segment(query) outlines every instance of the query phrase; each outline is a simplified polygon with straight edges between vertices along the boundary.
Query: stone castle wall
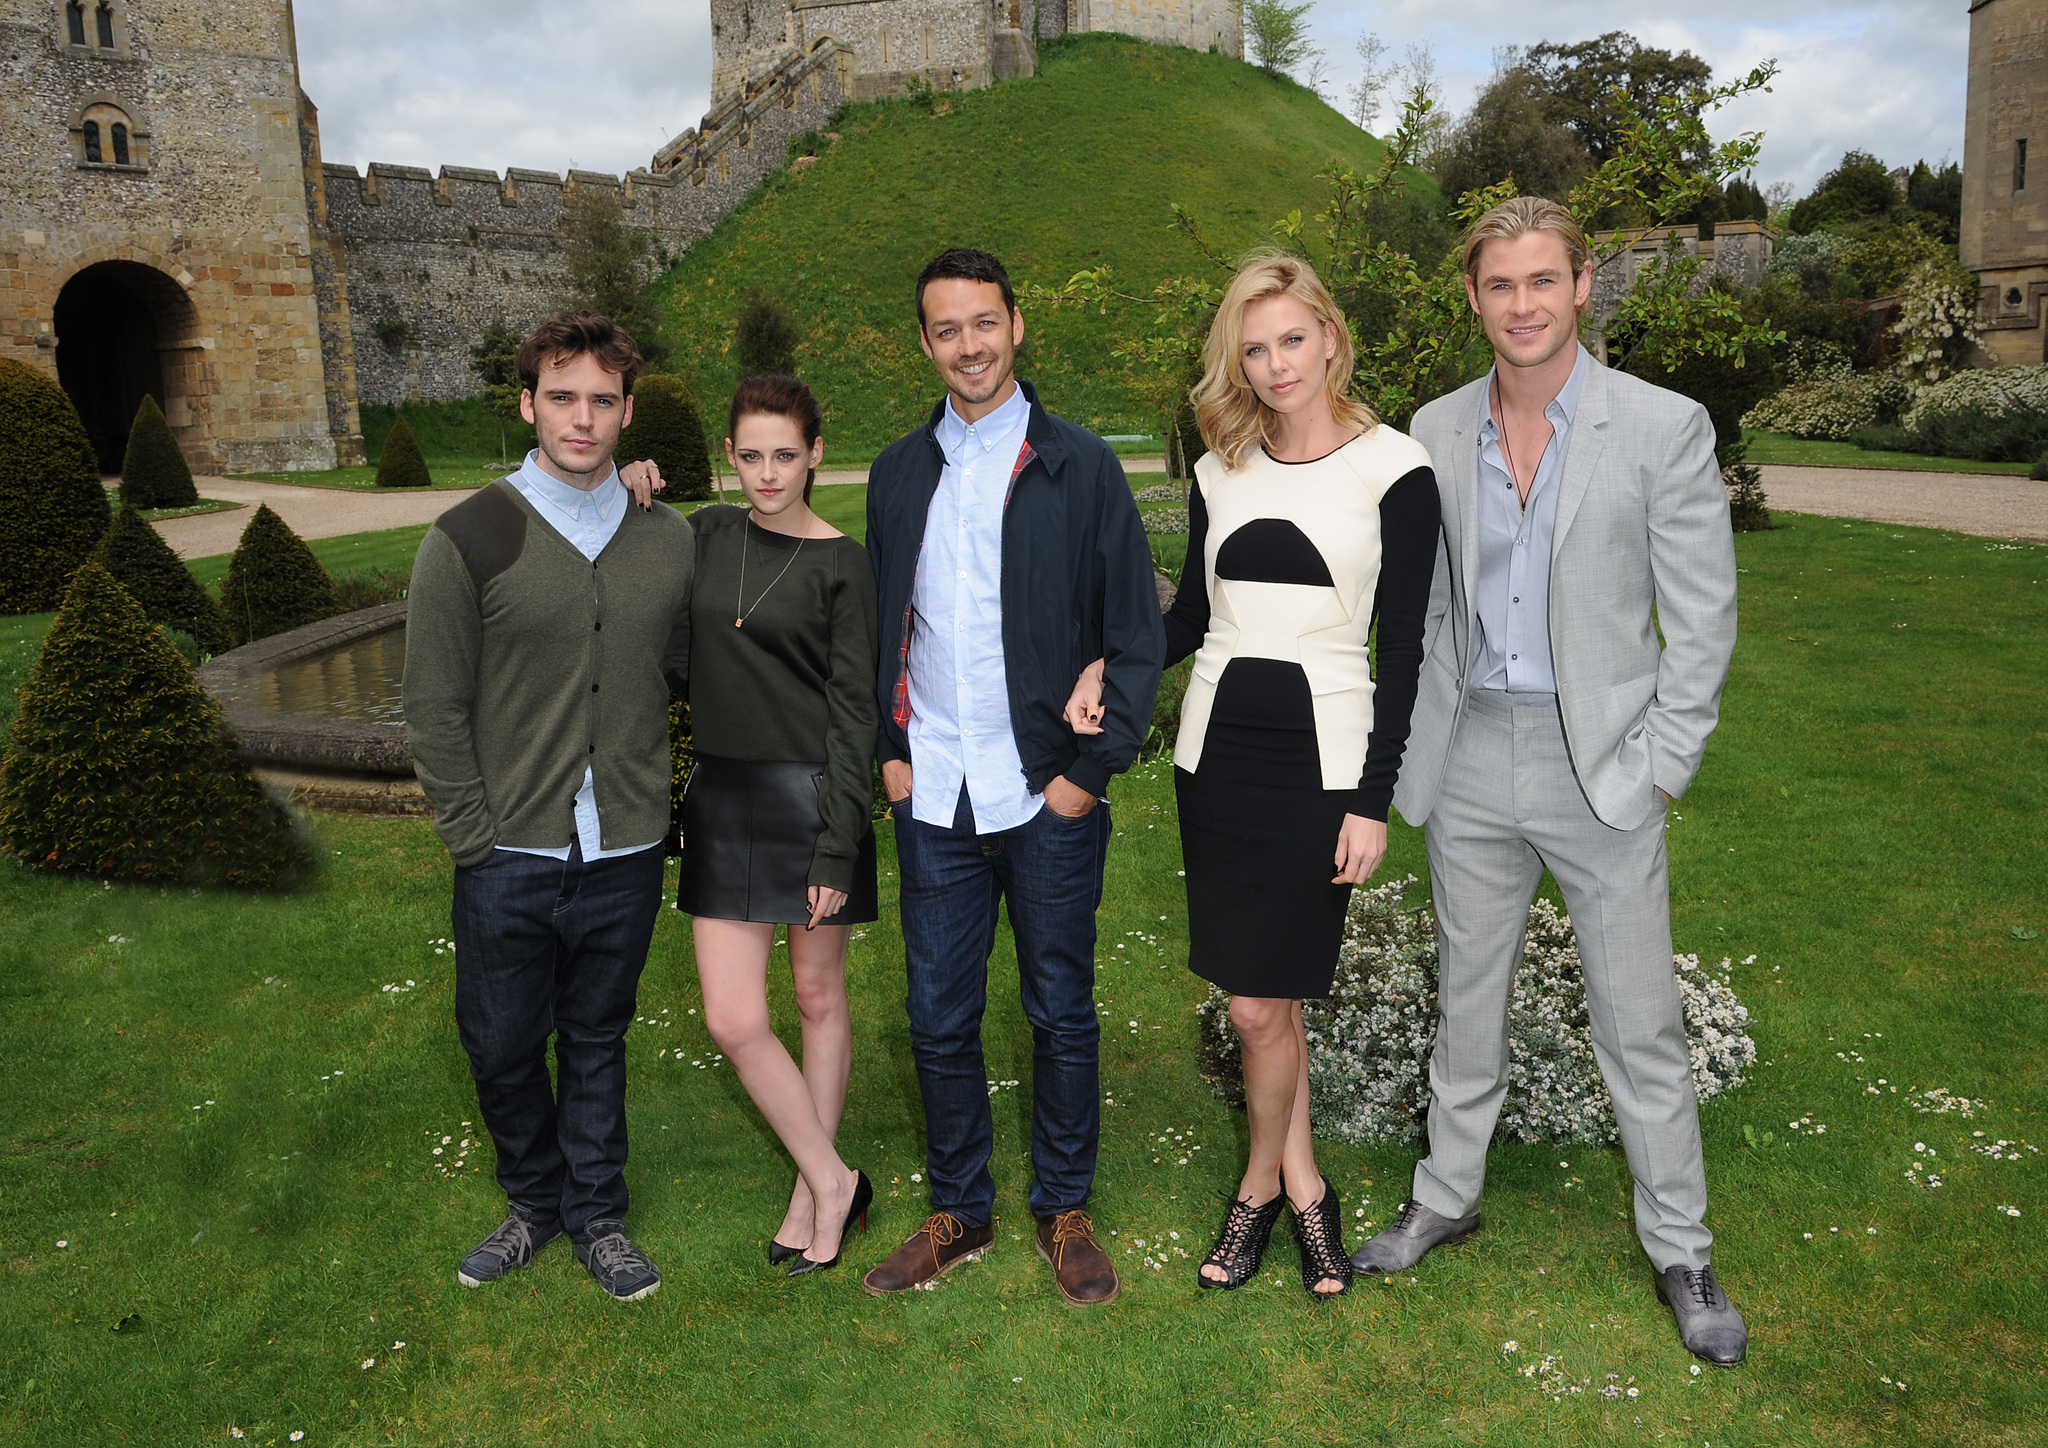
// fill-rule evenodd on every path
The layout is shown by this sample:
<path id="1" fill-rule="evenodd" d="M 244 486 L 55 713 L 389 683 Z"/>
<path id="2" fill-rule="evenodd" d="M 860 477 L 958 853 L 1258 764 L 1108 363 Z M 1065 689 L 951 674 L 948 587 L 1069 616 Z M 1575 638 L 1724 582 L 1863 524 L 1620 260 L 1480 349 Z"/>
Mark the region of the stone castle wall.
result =
<path id="1" fill-rule="evenodd" d="M 1983 0 L 1971 8 L 1960 248 L 1961 263 L 1979 276 L 1983 349 L 1995 366 L 2048 362 L 2048 0 Z"/>
<path id="2" fill-rule="evenodd" d="M 1776 234 L 1764 224 L 1748 220 L 1719 222 L 1712 228 L 1714 235 L 1702 238 L 1699 227 L 1689 225 L 1655 229 L 1640 234 L 1626 250 L 1611 255 L 1597 265 L 1590 311 L 1602 324 L 1612 317 L 1624 298 L 1632 292 L 1642 267 L 1662 251 L 1669 237 L 1676 236 L 1688 251 L 1702 258 L 1700 284 L 1719 277 L 1746 288 L 1758 287 L 1774 249 Z M 1593 236 L 1595 254 L 1599 256 L 1616 237 L 1637 234 L 1609 232 Z"/>
<path id="3" fill-rule="evenodd" d="M 355 384 L 362 402 L 446 401 L 478 390 L 469 349 L 487 326 L 500 320 L 523 332 L 561 305 L 565 210 L 579 194 L 594 191 L 617 195 L 627 224 L 651 234 L 659 248 L 676 255 L 702 236 L 786 159 L 788 140 L 822 126 L 843 101 L 839 49 L 825 44 L 772 68 L 747 95 L 734 97 L 656 156 L 656 169 L 619 177 L 589 172 L 489 171 L 443 165 L 439 172 L 372 162 L 366 174 L 332 162 L 323 167 L 325 222 L 344 254 Z"/>
<path id="4" fill-rule="evenodd" d="M 295 44 L 288 7 L 270 0 L 170 0 L 114 7 L 115 45 L 100 47 L 91 11 L 85 45 L 71 44 L 63 5 L 42 0 L 5 0 L 0 5 L 0 69 L 7 101 L 0 116 L 0 350 L 56 375 L 63 340 L 54 330 L 59 295 L 76 278 L 82 290 L 112 284 L 143 300 L 151 316 L 164 411 L 191 464 L 206 471 L 333 465 L 352 419 L 330 417 L 302 152 Z M 88 119 L 101 129 L 102 161 L 90 161 L 83 140 Z M 114 123 L 123 125 L 130 159 L 119 165 L 110 148 Z"/>

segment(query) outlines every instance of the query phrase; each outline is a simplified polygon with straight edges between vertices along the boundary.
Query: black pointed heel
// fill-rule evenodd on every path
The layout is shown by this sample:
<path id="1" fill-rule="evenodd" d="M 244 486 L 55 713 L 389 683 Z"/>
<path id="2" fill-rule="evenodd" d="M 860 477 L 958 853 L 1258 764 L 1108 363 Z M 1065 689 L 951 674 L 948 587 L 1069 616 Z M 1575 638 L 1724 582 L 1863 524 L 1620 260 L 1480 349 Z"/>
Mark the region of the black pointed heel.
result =
<path id="1" fill-rule="evenodd" d="M 1197 1271 L 1197 1284 L 1204 1289 L 1233 1290 L 1258 1274 L 1271 1233 L 1280 1216 L 1285 1199 L 1284 1187 L 1268 1203 L 1256 1206 L 1242 1199 L 1233 1199 L 1227 1211 L 1217 1244 L 1201 1266 L 1219 1266 L 1228 1275 L 1219 1282 Z"/>
<path id="2" fill-rule="evenodd" d="M 792 1258 L 801 1255 L 806 1248 L 795 1246 L 788 1246 L 772 1238 L 768 1246 L 768 1259 L 771 1266 L 778 1266 Z"/>
<path id="3" fill-rule="evenodd" d="M 840 1239 L 839 1248 L 831 1259 L 823 1261 L 812 1259 L 804 1252 L 799 1254 L 788 1270 L 788 1275 L 793 1278 L 834 1267 L 841 1259 L 846 1241 L 856 1229 L 865 1234 L 867 1223 L 867 1214 L 873 1200 L 873 1186 L 863 1171 L 857 1170 L 855 1187 Z"/>

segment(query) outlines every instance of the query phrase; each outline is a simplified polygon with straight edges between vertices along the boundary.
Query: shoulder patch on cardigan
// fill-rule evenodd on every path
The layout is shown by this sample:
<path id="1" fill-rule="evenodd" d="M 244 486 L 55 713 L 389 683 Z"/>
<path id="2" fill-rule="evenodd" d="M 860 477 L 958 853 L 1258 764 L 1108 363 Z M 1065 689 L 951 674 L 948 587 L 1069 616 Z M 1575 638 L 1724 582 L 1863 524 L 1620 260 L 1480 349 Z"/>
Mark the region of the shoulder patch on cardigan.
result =
<path id="1" fill-rule="evenodd" d="M 493 483 L 440 516 L 435 525 L 454 543 L 463 558 L 474 585 L 479 589 L 511 566 L 523 553 L 527 524 L 526 514 L 501 486 Z"/>

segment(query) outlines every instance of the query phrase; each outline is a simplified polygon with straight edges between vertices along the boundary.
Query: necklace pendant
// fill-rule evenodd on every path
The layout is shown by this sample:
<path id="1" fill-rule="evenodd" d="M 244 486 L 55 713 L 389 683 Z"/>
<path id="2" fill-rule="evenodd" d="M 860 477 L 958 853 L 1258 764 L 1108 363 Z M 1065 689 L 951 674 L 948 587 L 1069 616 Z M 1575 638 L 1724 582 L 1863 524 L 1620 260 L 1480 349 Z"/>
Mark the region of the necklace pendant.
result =
<path id="1" fill-rule="evenodd" d="M 744 617 L 735 618 L 735 628 L 738 629 L 743 627 Z"/>

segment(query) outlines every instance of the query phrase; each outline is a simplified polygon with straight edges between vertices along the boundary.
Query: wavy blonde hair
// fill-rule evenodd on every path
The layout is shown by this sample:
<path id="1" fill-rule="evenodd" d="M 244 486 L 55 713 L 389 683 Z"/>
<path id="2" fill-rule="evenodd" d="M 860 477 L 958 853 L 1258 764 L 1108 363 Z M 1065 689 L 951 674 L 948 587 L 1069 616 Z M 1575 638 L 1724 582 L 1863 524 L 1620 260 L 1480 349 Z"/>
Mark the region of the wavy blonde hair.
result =
<path id="1" fill-rule="evenodd" d="M 1242 354 L 1244 312 L 1254 303 L 1284 295 L 1298 298 L 1321 323 L 1335 326 L 1336 353 L 1328 362 L 1324 389 L 1338 423 L 1369 433 L 1379 422 L 1373 411 L 1348 393 L 1354 362 L 1353 341 L 1346 320 L 1314 268 L 1301 258 L 1275 251 L 1259 251 L 1247 255 L 1225 292 L 1204 347 L 1204 374 L 1191 393 L 1197 424 L 1206 447 L 1220 455 L 1226 467 L 1235 471 L 1252 445 L 1273 442 L 1276 413 L 1261 400 L 1244 373 Z"/>

